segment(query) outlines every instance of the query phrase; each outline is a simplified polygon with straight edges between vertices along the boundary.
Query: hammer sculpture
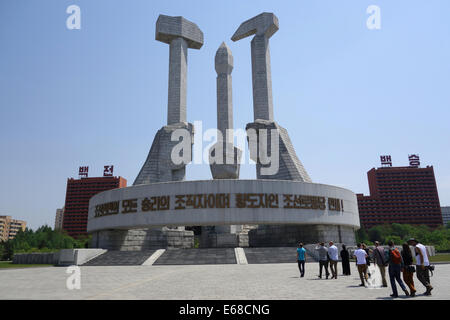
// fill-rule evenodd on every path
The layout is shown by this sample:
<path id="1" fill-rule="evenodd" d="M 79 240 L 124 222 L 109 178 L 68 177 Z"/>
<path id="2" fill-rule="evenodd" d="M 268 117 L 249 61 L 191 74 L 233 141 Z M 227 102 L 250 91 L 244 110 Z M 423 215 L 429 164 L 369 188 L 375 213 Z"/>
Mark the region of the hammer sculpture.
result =
<path id="1" fill-rule="evenodd" d="M 200 49 L 203 44 L 203 33 L 195 24 L 182 17 L 173 17 L 160 15 L 156 23 L 156 34 L 155 39 L 170 45 L 169 70 L 168 108 L 168 114 L 167 123 L 168 125 L 186 121 L 186 103 L 187 81 L 187 48 Z"/>
<path id="2" fill-rule="evenodd" d="M 231 39 L 234 42 L 255 34 L 251 42 L 252 74 L 253 90 L 254 120 L 261 119 L 273 121 L 273 106 L 272 91 L 271 70 L 270 57 L 269 38 L 279 29 L 278 18 L 272 13 L 263 13 L 242 23 Z"/>
<path id="3" fill-rule="evenodd" d="M 232 83 L 231 73 L 233 68 L 233 57 L 231 51 L 227 45 L 223 42 L 217 51 L 215 57 L 215 69 L 217 73 L 217 120 L 218 140 L 216 144 L 211 147 L 209 155 L 210 167 L 214 179 L 239 179 L 239 165 L 242 151 L 233 145 L 233 140 L 229 141 L 229 138 L 233 139 L 233 136 L 229 137 L 227 133 L 232 133 L 233 125 Z"/>
<path id="4" fill-rule="evenodd" d="M 262 13 L 242 23 L 232 37 L 231 41 L 237 41 L 255 34 L 251 42 L 252 77 L 253 91 L 254 122 L 247 124 L 246 129 L 248 133 L 251 128 L 256 134 L 256 148 L 250 147 L 250 156 L 256 163 L 257 175 L 257 179 L 295 180 L 308 182 L 312 181 L 297 156 L 288 135 L 287 130 L 280 126 L 274 121 L 273 110 L 272 85 L 269 40 L 272 35 L 279 30 L 278 18 L 272 13 Z M 270 153 L 272 158 L 277 160 L 275 173 L 267 169 L 275 164 L 262 164 L 261 158 L 261 154 L 268 155 Z M 272 139 L 271 135 L 276 133 L 279 137 L 277 146 L 271 144 Z M 270 141 L 261 145 L 259 140 L 264 137 Z M 265 135 L 260 134 L 261 130 L 266 130 L 267 134 Z"/>
<path id="5" fill-rule="evenodd" d="M 175 17 L 160 15 L 156 23 L 155 39 L 170 45 L 169 66 L 168 101 L 167 124 L 157 132 L 146 160 L 133 185 L 172 181 L 181 181 L 185 179 L 185 169 L 187 162 L 179 164 L 174 164 L 171 158 L 173 147 L 180 142 L 171 140 L 172 133 L 178 129 L 184 129 L 189 131 L 191 140 L 190 147 L 192 147 L 194 129 L 192 123 L 187 123 L 186 112 L 187 68 L 187 48 L 200 49 L 203 44 L 203 34 L 197 25 L 180 16 Z"/>

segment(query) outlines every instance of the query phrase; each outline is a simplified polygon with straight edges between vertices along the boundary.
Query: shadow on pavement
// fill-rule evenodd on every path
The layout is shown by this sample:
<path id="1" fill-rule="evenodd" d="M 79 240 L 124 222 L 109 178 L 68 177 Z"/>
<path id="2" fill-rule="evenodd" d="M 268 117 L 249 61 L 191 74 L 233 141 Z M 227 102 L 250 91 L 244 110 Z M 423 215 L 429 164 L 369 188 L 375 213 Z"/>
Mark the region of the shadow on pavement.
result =
<path id="1" fill-rule="evenodd" d="M 375 298 L 378 300 L 396 300 L 400 299 L 403 300 L 407 300 L 411 297 L 404 296 L 400 296 L 396 298 L 388 297 L 379 297 Z M 410 298 L 412 299 L 414 299 L 414 298 Z"/>

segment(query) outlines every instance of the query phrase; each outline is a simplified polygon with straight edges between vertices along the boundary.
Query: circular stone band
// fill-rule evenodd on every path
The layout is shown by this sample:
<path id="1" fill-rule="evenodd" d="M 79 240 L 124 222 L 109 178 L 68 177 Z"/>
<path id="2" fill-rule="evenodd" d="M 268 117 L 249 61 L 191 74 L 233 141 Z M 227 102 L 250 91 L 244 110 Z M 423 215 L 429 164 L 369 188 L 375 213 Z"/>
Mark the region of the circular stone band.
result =
<path id="1" fill-rule="evenodd" d="M 356 195 L 349 190 L 334 186 L 294 181 L 268 180 L 207 180 L 203 181 L 185 181 L 158 183 L 133 186 L 102 192 L 92 197 L 89 203 L 89 210 L 87 232 L 109 229 L 129 229 L 164 226 L 196 226 L 258 224 L 305 225 L 333 225 L 348 226 L 358 229 L 360 225 Z"/>

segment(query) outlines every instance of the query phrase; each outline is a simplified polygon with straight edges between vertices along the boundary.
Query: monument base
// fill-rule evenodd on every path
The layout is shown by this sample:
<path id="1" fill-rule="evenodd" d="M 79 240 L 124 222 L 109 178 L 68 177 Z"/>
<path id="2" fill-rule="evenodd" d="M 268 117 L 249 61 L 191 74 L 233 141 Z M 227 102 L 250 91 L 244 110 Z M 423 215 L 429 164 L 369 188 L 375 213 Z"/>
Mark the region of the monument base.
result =
<path id="1" fill-rule="evenodd" d="M 201 248 L 224 248 L 247 247 L 285 247 L 296 246 L 300 242 L 307 244 L 313 244 L 332 241 L 349 245 L 355 245 L 355 234 L 353 228 L 344 226 L 328 225 L 258 225 L 258 227 L 247 232 L 233 233 L 217 233 L 213 232 L 205 233 L 199 239 Z M 101 248 L 110 250 L 131 251 L 138 251 L 165 248 L 194 248 L 194 232 L 192 231 L 156 228 L 158 229 L 105 230 L 103 230 L 93 233 L 92 243 L 93 247 Z"/>
<path id="2" fill-rule="evenodd" d="M 137 251 L 166 248 L 194 248 L 194 231 L 167 229 L 156 228 L 154 229 L 138 229 L 122 230 L 118 229 L 114 230 L 101 230 L 93 233 L 92 242 L 92 246 L 95 247 L 109 250 L 130 251 Z"/>
<path id="3" fill-rule="evenodd" d="M 89 204 L 88 230 L 94 237 L 92 247 L 115 250 L 145 250 L 161 248 L 194 248 L 194 232 L 182 230 L 176 226 L 200 227 L 205 241 L 200 240 L 198 244 L 200 248 L 257 247 L 281 247 L 296 246 L 298 242 L 314 244 L 324 240 L 351 245 L 355 243 L 354 230 L 360 227 L 356 195 L 349 190 L 334 186 L 297 181 L 275 180 L 252 180 L 219 179 L 215 180 L 164 182 L 114 189 L 102 192 L 92 197 Z M 132 212 L 126 212 L 133 205 Z M 167 227 L 177 228 L 176 231 Z"/>
<path id="4" fill-rule="evenodd" d="M 232 248 L 239 247 L 239 239 L 238 234 L 232 233 L 208 233 L 204 235 L 202 234 L 200 238 L 200 248 Z"/>
<path id="5" fill-rule="evenodd" d="M 342 243 L 350 245 L 355 245 L 355 231 L 352 227 L 333 225 L 258 225 L 258 228 L 248 231 L 248 241 L 249 247 L 279 247 L 296 246 L 300 242 L 307 244 L 313 244 L 321 242 L 326 242 L 333 241 L 337 243 Z"/>

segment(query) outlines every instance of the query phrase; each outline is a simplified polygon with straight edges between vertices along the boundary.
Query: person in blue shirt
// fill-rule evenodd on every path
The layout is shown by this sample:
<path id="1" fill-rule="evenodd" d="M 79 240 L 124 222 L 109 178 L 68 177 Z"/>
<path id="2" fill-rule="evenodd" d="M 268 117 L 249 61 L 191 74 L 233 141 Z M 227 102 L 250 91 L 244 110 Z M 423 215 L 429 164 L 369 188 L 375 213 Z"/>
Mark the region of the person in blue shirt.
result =
<path id="1" fill-rule="evenodd" d="M 298 246 L 297 251 L 297 255 L 298 265 L 300 272 L 300 277 L 304 277 L 305 269 L 306 255 L 306 251 L 303 247 L 303 243 L 299 243 Z"/>

